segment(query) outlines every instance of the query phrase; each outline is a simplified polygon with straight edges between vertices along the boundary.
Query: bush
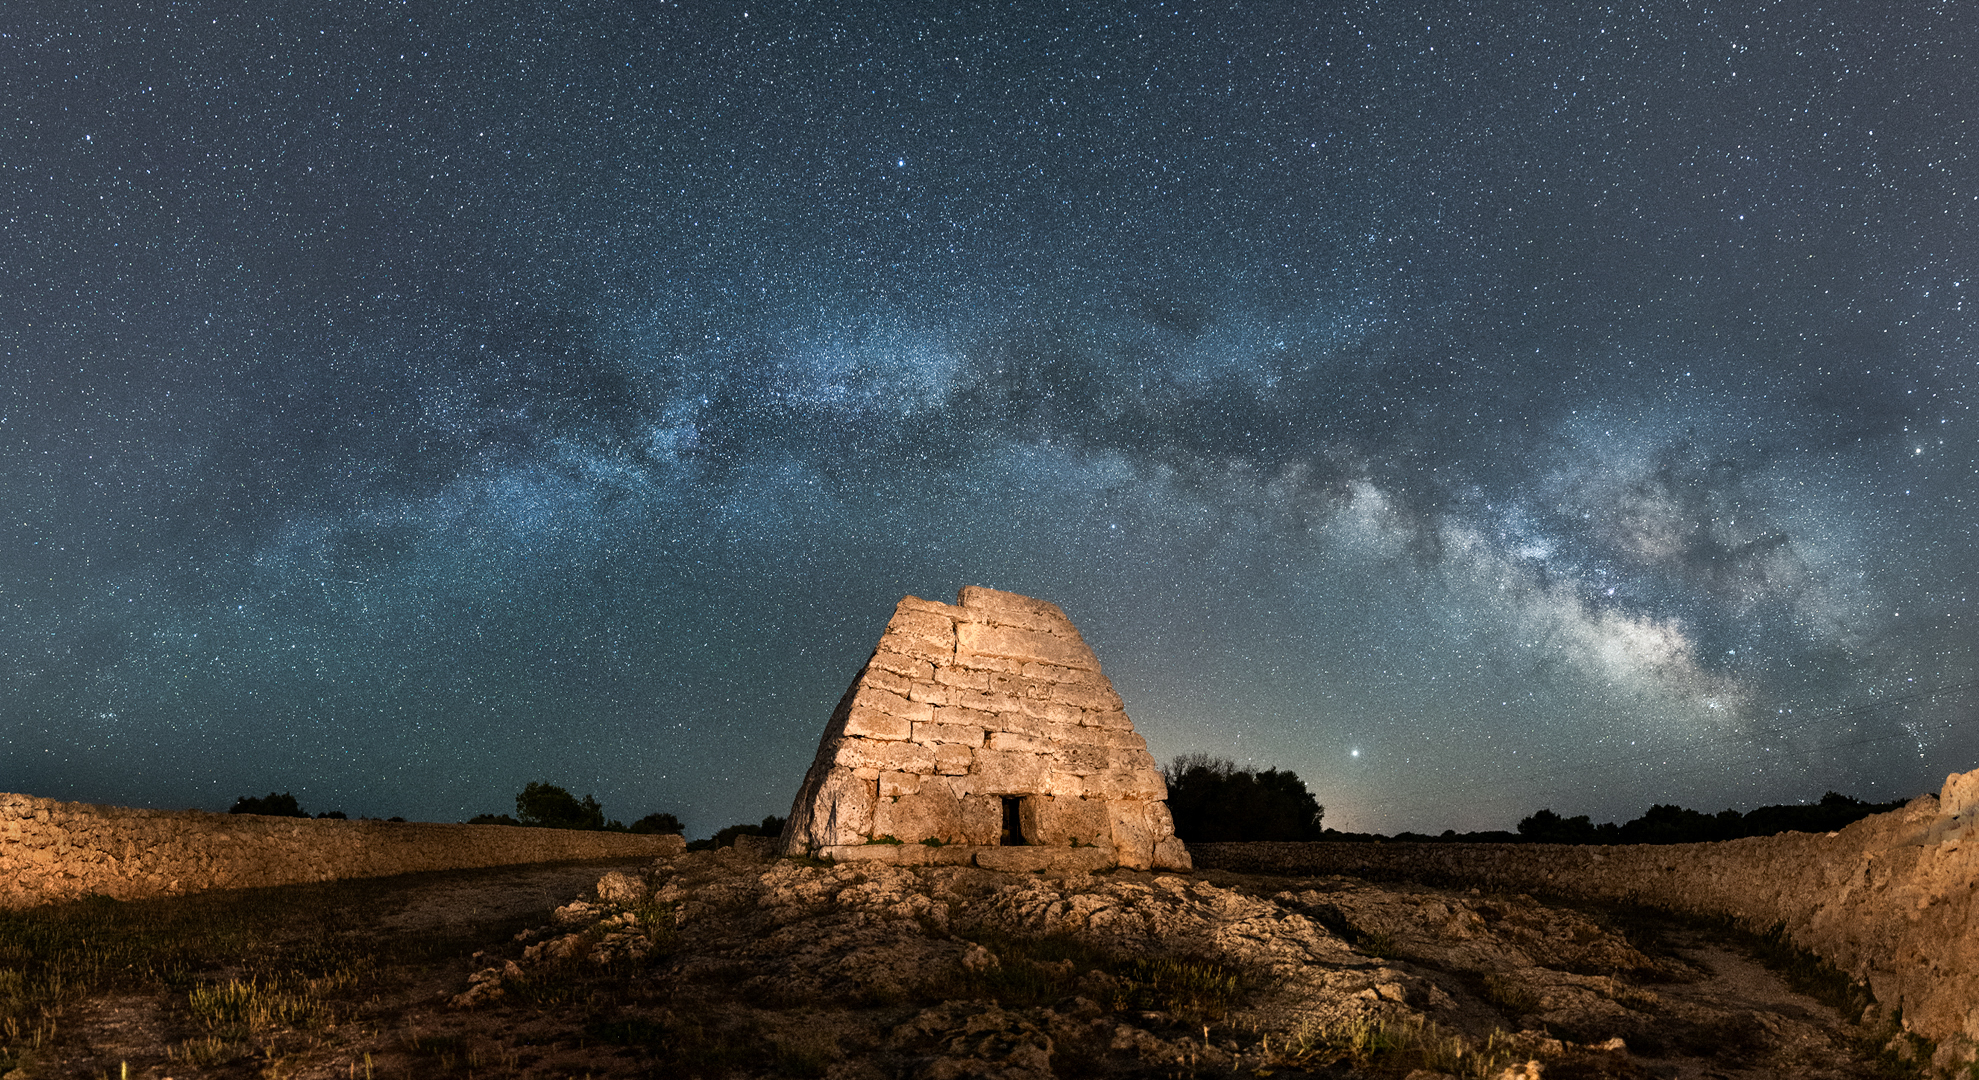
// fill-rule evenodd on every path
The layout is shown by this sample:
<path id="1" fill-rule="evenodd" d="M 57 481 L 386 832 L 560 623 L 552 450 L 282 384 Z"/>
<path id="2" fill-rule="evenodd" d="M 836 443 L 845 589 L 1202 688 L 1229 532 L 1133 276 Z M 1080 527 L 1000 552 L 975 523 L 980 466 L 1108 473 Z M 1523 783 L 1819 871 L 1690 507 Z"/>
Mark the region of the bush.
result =
<path id="1" fill-rule="evenodd" d="M 636 834 L 681 834 L 684 830 L 678 818 L 669 813 L 653 813 L 637 820 L 629 827 L 629 831 Z"/>
<path id="2" fill-rule="evenodd" d="M 227 811 L 231 814 L 248 814 L 268 816 L 297 817 L 306 818 L 310 816 L 299 806 L 295 797 L 290 793 L 277 794 L 271 791 L 267 796 L 259 798 L 244 796 L 238 797 L 236 803 Z"/>
<path id="3" fill-rule="evenodd" d="M 712 850 L 717 848 L 733 846 L 735 838 L 740 835 L 768 836 L 773 837 L 780 836 L 786 822 L 786 818 L 776 815 L 768 815 L 758 824 L 743 823 L 727 826 L 717 831 L 713 837 L 688 843 L 688 850 Z"/>
<path id="4" fill-rule="evenodd" d="M 588 793 L 581 802 L 564 789 L 539 782 L 531 782 L 515 797 L 516 819 L 525 826 L 588 830 L 602 830 L 606 823 L 600 804 Z"/>
<path id="5" fill-rule="evenodd" d="M 1173 817 L 1177 836 L 1186 842 L 1263 841 L 1304 841 L 1321 839 L 1324 810 L 1293 771 L 1238 769 L 1232 761 L 1198 754 L 1175 758 L 1163 772 L 1169 791 L 1167 803 Z"/>

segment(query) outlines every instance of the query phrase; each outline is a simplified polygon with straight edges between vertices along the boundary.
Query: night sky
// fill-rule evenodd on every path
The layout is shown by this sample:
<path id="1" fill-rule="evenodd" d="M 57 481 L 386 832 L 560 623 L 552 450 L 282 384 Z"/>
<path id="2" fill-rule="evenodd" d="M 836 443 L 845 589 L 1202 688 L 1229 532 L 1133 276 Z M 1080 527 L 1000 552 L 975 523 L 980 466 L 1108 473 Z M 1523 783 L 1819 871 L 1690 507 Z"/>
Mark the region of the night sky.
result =
<path id="1" fill-rule="evenodd" d="M 1159 760 L 1194 751 L 1297 771 L 1343 830 L 1508 828 L 1537 808 L 1623 821 L 1662 801 L 1709 811 L 1847 793 L 1878 801 L 1920 794 L 1979 762 L 1979 159 L 1979 19 L 1971 4 L 1137 4 L 191 3 L 10 4 L 0 32 L 0 789 L 89 802 L 223 810 L 239 795 L 291 790 L 308 810 L 446 821 L 506 810 L 531 779 L 595 794 L 614 818 L 673 811 L 693 834 L 787 810 L 827 717 L 903 594 L 945 600 L 975 583 L 1055 600 L 1083 630 Z"/>

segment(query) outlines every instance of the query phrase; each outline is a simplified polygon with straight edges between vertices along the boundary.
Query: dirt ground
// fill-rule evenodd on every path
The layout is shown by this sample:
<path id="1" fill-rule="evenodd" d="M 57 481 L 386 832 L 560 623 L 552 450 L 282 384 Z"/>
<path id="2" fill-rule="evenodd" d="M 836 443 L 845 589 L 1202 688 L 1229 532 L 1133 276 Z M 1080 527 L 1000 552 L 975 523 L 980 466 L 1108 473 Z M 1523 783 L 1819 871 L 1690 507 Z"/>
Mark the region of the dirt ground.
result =
<path id="1" fill-rule="evenodd" d="M 1335 878 L 1289 879 L 1225 874 L 1011 875 L 761 863 L 729 852 L 688 855 L 669 864 L 627 862 L 461 871 L 198 899 L 202 919 L 232 919 L 228 904 L 252 905 L 254 942 L 210 950 L 161 976 L 67 1000 L 36 1034 L 14 1031 L 0 1054 L 0 1079 L 368 1078 L 822 1077 L 831 1080 L 1156 1076 L 1639 1078 L 1762 1080 L 1915 1074 L 1879 1051 L 1882 1038 L 1789 986 L 1736 935 L 1635 912 L 1621 918 L 1532 900 Z"/>

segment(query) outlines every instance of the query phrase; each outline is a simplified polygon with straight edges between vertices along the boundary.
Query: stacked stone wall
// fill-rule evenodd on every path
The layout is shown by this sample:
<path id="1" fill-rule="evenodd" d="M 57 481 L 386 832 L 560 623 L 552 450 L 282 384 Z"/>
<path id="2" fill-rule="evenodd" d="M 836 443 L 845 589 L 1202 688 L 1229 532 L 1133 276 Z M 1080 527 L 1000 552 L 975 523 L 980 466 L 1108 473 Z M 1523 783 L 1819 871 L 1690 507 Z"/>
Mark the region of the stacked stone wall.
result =
<path id="1" fill-rule="evenodd" d="M 1793 942 L 1867 984 L 1883 1006 L 1900 1009 L 1905 1026 L 1940 1043 L 1941 1064 L 1972 1060 L 1979 1047 L 1979 771 L 1949 777 L 1940 794 L 1827 834 L 1794 833 L 1705 844 L 1615 847 L 1503 844 L 1374 843 L 1230 843 L 1190 845 L 1197 866 L 1244 872 L 1304 875 L 1336 874 L 1627 903 L 1732 919 L 1760 931 L 1782 924 Z"/>
<path id="2" fill-rule="evenodd" d="M 148 810 L 65 802 L 16 794 L 0 794 L 0 907 L 16 908 L 96 894 L 127 900 L 219 889 L 270 886 L 436 870 L 615 857 L 636 858 L 676 853 L 685 846 L 681 837 L 514 827 L 291 818 Z"/>
<path id="3" fill-rule="evenodd" d="M 1162 776 L 1096 658 L 1065 614 L 1049 602 L 972 585 L 954 606 L 908 596 L 899 603 L 872 656 L 836 709 L 792 811 L 785 835 L 786 853 L 905 863 L 974 863 L 1008 870 L 1050 866 L 1187 868 L 1187 851 L 1174 836 Z M 1008 847 L 1005 798 L 1018 799 L 1016 830 L 1026 851 Z"/>

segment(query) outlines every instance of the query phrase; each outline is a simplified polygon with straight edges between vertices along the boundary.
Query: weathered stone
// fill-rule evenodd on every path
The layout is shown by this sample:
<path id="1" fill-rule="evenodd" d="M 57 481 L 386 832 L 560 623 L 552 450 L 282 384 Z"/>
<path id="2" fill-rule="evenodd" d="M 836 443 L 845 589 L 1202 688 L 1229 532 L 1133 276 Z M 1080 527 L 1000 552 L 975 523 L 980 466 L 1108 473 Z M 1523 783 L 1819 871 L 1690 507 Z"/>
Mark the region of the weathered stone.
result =
<path id="1" fill-rule="evenodd" d="M 955 645 L 957 652 L 1019 661 L 1042 660 L 1075 668 L 1098 670 L 1098 663 L 1087 646 L 1080 639 L 1018 628 L 978 623 L 963 623 L 956 627 Z"/>
<path id="2" fill-rule="evenodd" d="M 1123 866 L 1154 866 L 1157 846 L 1173 838 L 1165 807 L 1157 814 L 1146 805 L 1165 796 L 1166 785 L 1093 654 L 1061 610 L 1046 601 L 970 587 L 955 606 L 906 597 L 895 609 L 873 657 L 846 694 L 793 807 L 783 844 L 787 853 L 857 850 L 854 860 L 924 865 L 926 856 L 901 849 L 927 839 L 939 848 L 1005 844 L 1006 803 L 1017 799 L 1013 827 L 1040 852 L 1081 852 L 1072 862 L 1079 865 L 1109 865 L 1119 837 L 1126 837 Z M 1161 847 L 1163 866 L 1187 859 L 1178 842 Z M 1029 853 L 1008 864 L 1062 865 Z M 906 846 L 870 842 L 884 836 L 907 841 Z"/>
<path id="3" fill-rule="evenodd" d="M 902 717 L 885 714 L 869 708 L 853 707 L 849 712 L 844 732 L 845 736 L 897 741 L 909 739 L 915 725 L 911 720 Z"/>
<path id="4" fill-rule="evenodd" d="M 937 722 L 913 724 L 912 741 L 922 745 L 953 744 L 972 747 L 983 745 L 986 733 L 980 724 L 942 722 L 942 711 L 937 711 Z M 959 712 L 967 710 L 953 710 Z"/>
<path id="5" fill-rule="evenodd" d="M 871 834 L 873 808 L 877 797 L 876 784 L 858 779 L 847 770 L 835 769 L 826 777 L 817 797 L 813 828 L 813 834 L 818 845 L 860 843 Z"/>
<path id="6" fill-rule="evenodd" d="M 1050 753 L 1056 748 L 1055 744 L 1044 738 L 999 731 L 989 735 L 984 745 L 992 751 L 1037 754 Z"/>
<path id="7" fill-rule="evenodd" d="M 999 841 L 1002 825 L 1002 799 L 996 796 L 975 794 L 965 794 L 960 797 L 959 825 L 963 841 L 975 845 L 996 845 Z"/>
<path id="8" fill-rule="evenodd" d="M 1158 840 L 1147 817 L 1144 801 L 1123 799 L 1105 802 L 1109 812 L 1113 845 L 1118 865 L 1137 870 L 1150 869 L 1153 864 L 1154 846 Z"/>
<path id="9" fill-rule="evenodd" d="M 910 680 L 925 680 L 933 677 L 934 665 L 927 660 L 885 650 L 877 651 L 868 663 L 868 670 L 876 669 L 894 674 Z"/>
<path id="10" fill-rule="evenodd" d="M 874 836 L 892 836 L 906 843 L 918 843 L 929 838 L 950 842 L 962 840 L 961 829 L 960 803 L 945 785 L 929 784 L 912 794 L 903 795 L 891 801 L 882 800 L 876 805 L 874 819 Z"/>
<path id="11" fill-rule="evenodd" d="M 869 739 L 849 738 L 840 742 L 837 748 L 836 761 L 838 765 L 850 768 L 870 768 L 882 771 L 898 771 L 924 774 L 933 773 L 935 760 L 933 752 L 930 748 L 909 742 L 883 741 Z"/>
<path id="12" fill-rule="evenodd" d="M 855 710 L 864 708 L 913 721 L 926 721 L 931 719 L 932 706 L 924 702 L 917 702 L 886 690 L 871 686 L 861 686 L 851 702 Z"/>
<path id="13" fill-rule="evenodd" d="M 973 727 L 980 735 L 975 741 L 981 743 L 980 733 L 995 722 L 993 714 L 970 708 L 958 706 L 945 706 L 934 710 L 930 720 L 935 724 Z"/>
<path id="14" fill-rule="evenodd" d="M 1013 873 L 1030 873 L 1042 870 L 1081 870 L 1089 872 L 1116 866 L 1116 853 L 1104 847 L 1092 848 L 1006 846 L 976 848 L 975 864 L 983 868 Z"/>
<path id="15" fill-rule="evenodd" d="M 1079 798 L 1057 798 L 1046 796 L 1033 796 L 1025 799 L 1021 816 L 1025 837 L 1031 844 L 1050 846 L 1106 846 L 1112 841 L 1110 816 L 1104 802 Z"/>
<path id="16" fill-rule="evenodd" d="M 934 747 L 936 758 L 936 773 L 944 775 L 962 775 L 968 772 L 973 762 L 974 752 L 973 748 L 958 744 L 939 744 Z"/>
<path id="17" fill-rule="evenodd" d="M 1049 761 L 1040 754 L 999 752 L 983 749 L 976 752 L 972 772 L 975 781 L 974 790 L 983 793 L 1006 794 L 1022 794 L 1039 791 L 1049 770 Z"/>

